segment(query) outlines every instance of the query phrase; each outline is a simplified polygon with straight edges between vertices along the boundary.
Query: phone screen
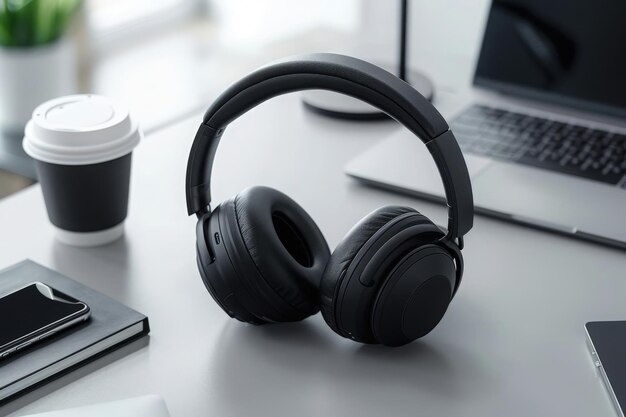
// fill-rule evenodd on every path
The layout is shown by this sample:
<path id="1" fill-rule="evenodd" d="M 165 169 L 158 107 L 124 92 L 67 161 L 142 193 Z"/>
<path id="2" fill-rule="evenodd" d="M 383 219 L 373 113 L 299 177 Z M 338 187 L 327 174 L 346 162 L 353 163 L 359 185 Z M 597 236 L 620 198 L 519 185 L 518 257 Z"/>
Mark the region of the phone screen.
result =
<path id="1" fill-rule="evenodd" d="M 590 322 L 585 325 L 591 345 L 592 350 L 595 354 L 596 365 L 600 370 L 606 385 L 618 410 L 623 416 L 626 409 L 626 354 L 626 321 L 607 321 L 603 322 Z"/>
<path id="2" fill-rule="evenodd" d="M 0 298 L 0 350 L 13 342 L 26 337 L 41 330 L 47 329 L 83 313 L 88 307 L 83 303 L 57 291 L 44 284 L 34 283 Z"/>

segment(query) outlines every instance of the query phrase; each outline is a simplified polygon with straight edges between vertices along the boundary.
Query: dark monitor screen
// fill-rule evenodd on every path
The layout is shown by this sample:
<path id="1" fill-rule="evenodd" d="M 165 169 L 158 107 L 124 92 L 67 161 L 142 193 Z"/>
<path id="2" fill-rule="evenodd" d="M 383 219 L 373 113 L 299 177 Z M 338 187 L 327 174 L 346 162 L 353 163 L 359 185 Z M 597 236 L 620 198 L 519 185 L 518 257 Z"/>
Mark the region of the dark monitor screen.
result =
<path id="1" fill-rule="evenodd" d="M 475 75 L 475 84 L 492 89 L 527 97 L 542 99 L 598 112 L 626 117 L 626 49 L 624 42 L 626 38 L 626 0 L 493 0 L 490 10 Z"/>

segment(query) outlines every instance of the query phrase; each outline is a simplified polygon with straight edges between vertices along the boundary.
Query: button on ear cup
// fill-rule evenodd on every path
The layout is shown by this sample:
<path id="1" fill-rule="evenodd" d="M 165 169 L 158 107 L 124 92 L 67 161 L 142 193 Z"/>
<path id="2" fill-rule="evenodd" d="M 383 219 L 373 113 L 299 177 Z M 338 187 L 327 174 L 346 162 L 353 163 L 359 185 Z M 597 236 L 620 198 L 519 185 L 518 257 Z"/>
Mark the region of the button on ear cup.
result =
<path id="1" fill-rule="evenodd" d="M 412 213 L 423 217 L 412 208 L 396 206 L 387 206 L 378 209 L 371 213 L 354 226 L 337 246 L 332 255 L 324 272 L 320 286 L 320 303 L 322 315 L 329 326 L 337 333 L 343 336 L 348 336 L 341 332 L 337 325 L 335 313 L 335 303 L 341 282 L 356 255 L 368 240 L 385 225 L 402 215 Z"/>
<path id="2" fill-rule="evenodd" d="M 236 222 L 245 253 L 237 253 L 237 256 L 249 256 L 253 263 L 256 271 L 250 271 L 239 279 L 246 280 L 249 287 L 256 288 L 261 299 L 272 304 L 265 312 L 252 311 L 255 315 L 264 316 L 273 321 L 297 321 L 316 313 L 319 309 L 317 289 L 324 269 L 330 257 L 329 248 L 320 230 L 305 210 L 283 193 L 269 187 L 254 187 L 245 190 L 225 204 L 233 206 L 235 219 L 227 219 Z M 268 317 L 272 310 L 278 310 L 280 314 L 274 317 Z M 282 301 L 283 306 L 275 301 Z"/>

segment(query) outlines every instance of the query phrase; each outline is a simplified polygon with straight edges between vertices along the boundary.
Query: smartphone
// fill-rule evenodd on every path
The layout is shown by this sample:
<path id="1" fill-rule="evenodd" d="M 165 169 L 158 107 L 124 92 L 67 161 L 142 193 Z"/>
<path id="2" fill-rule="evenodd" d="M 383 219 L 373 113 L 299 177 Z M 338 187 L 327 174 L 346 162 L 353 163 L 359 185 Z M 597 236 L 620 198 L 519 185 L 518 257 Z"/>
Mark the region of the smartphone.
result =
<path id="1" fill-rule="evenodd" d="M 90 315 L 90 309 L 87 304 L 40 282 L 33 282 L 0 298 L 0 358 L 3 358 L 40 340 L 87 320 Z"/>
<path id="2" fill-rule="evenodd" d="M 624 417 L 624 413 L 626 405 L 626 354 L 626 321 L 604 321 L 600 322 L 590 322 L 585 325 L 588 339 L 588 344 L 594 363 L 598 370 L 614 404 L 619 416 Z"/>

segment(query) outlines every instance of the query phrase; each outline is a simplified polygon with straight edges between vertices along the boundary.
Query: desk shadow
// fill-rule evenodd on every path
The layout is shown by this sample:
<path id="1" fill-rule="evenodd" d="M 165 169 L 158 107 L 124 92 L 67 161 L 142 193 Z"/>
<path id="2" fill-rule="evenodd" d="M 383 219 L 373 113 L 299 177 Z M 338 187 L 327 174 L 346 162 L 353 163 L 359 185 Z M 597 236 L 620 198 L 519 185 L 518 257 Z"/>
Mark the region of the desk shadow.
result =
<path id="1" fill-rule="evenodd" d="M 150 335 L 141 338 L 119 348 L 105 355 L 74 370 L 40 386 L 31 391 L 17 397 L 6 403 L 0 403 L 0 415 L 7 415 L 16 411 L 35 401 L 36 401 L 71 383 L 75 382 L 81 378 L 97 370 L 105 367 L 124 357 L 129 356 L 148 346 Z"/>
<path id="2" fill-rule="evenodd" d="M 217 397 L 228 404 L 230 415 L 253 415 L 260 410 L 274 410 L 288 404 L 305 407 L 315 399 L 324 399 L 376 407 L 381 407 L 380 398 L 404 397 L 417 402 L 420 395 L 435 395 L 444 397 L 457 394 L 457 370 L 450 357 L 451 351 L 441 352 L 428 341 L 418 341 L 400 348 L 391 348 L 375 345 L 362 345 L 337 336 L 323 324 L 318 316 L 300 323 L 256 326 L 243 325 L 232 321 L 227 323 L 222 330 L 212 359 L 211 377 L 215 379 L 211 385 L 217 392 Z M 320 404 L 314 404 L 310 410 L 318 409 Z"/>

